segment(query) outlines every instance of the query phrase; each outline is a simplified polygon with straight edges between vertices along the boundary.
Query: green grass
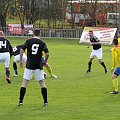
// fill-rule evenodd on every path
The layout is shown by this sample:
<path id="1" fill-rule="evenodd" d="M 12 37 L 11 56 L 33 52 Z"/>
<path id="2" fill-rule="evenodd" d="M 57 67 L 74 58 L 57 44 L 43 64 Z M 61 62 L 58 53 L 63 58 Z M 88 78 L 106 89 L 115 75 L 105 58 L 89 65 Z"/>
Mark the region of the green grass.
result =
<path id="1" fill-rule="evenodd" d="M 10 85 L 6 83 L 5 78 L 5 74 L 3 64 L 0 64 L 0 120 L 120 120 L 120 95 L 112 95 L 108 93 L 112 90 L 111 72 L 105 74 L 103 69 L 96 59 L 93 62 L 92 71 L 90 74 L 86 74 L 87 66 L 88 61 L 91 48 L 87 49 L 86 45 L 79 45 L 78 40 L 56 39 L 45 39 L 45 41 L 48 45 L 50 52 L 50 57 L 48 61 L 52 68 L 54 73 L 58 76 L 58 79 L 54 79 L 50 77 L 48 73 L 47 79 L 45 80 L 48 91 L 48 95 L 49 107 L 43 107 L 43 102 L 40 90 L 39 84 L 33 78 L 29 83 L 24 101 L 24 105 L 19 108 L 17 105 L 19 97 L 19 91 L 22 81 L 23 71 L 25 70 L 19 68 L 19 77 L 15 77 L 15 78 L 11 76 L 12 84 Z M 110 71 L 112 62 L 111 61 L 110 46 L 103 46 L 103 60 Z M 18 38 L 10 38 L 12 46 L 23 43 L 26 39 Z M 13 74 L 12 63 L 12 59 L 10 68 L 11 70 L 11 75 Z"/>

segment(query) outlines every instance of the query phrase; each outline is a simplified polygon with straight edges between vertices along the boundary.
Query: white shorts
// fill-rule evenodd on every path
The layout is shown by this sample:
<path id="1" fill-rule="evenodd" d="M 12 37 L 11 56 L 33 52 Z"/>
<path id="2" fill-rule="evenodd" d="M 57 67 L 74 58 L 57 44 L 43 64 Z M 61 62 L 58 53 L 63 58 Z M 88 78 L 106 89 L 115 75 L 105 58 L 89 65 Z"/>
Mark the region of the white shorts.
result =
<path id="1" fill-rule="evenodd" d="M 3 52 L 5 53 L 0 53 L 0 63 L 3 62 L 4 64 L 4 68 L 8 68 L 10 64 L 10 56 L 9 52 Z"/>
<path id="2" fill-rule="evenodd" d="M 102 48 L 101 48 L 97 50 L 92 49 L 92 51 L 90 55 L 90 58 L 94 58 L 95 56 L 99 59 L 102 59 Z"/>
<path id="3" fill-rule="evenodd" d="M 20 54 L 15 56 L 14 55 L 14 60 L 13 61 L 17 63 L 21 62 L 20 61 Z M 26 63 L 27 60 L 27 56 L 24 54 L 23 53 L 22 62 Z"/>
<path id="4" fill-rule="evenodd" d="M 44 74 L 43 70 L 38 69 L 34 70 L 29 69 L 25 68 L 24 72 L 23 79 L 28 80 L 32 79 L 32 72 L 34 74 L 35 80 L 40 81 L 40 80 L 44 80 Z"/>

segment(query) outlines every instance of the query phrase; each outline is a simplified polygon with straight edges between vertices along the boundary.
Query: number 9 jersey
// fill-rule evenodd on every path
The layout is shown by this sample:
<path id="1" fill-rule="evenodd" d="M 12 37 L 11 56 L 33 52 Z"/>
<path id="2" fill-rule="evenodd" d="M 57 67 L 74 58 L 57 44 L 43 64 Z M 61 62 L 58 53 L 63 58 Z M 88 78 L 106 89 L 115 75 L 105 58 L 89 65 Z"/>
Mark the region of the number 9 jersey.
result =
<path id="1" fill-rule="evenodd" d="M 39 39 L 39 38 L 34 37 L 29 39 L 28 39 L 22 47 L 22 48 L 25 52 L 25 49 L 27 49 L 27 59 L 26 68 L 33 70 L 38 69 L 42 70 L 43 69 L 42 64 L 41 57 L 42 59 L 42 52 L 45 51 L 43 52 L 48 53 L 49 52 L 47 47 L 46 43 Z"/>

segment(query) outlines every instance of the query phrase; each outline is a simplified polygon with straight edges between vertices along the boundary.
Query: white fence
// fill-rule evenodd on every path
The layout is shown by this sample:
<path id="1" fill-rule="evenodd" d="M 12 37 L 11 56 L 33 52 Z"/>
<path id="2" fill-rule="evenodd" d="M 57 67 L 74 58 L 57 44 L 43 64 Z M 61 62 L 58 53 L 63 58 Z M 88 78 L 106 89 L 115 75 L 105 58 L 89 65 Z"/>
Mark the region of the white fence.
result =
<path id="1" fill-rule="evenodd" d="M 41 31 L 41 36 L 44 37 L 49 37 L 62 38 L 80 38 L 82 30 L 81 32 L 81 30 L 71 29 L 40 29 Z"/>
<path id="2" fill-rule="evenodd" d="M 80 38 L 82 31 L 83 30 L 77 29 L 46 29 L 40 28 L 41 33 L 41 37 L 57 38 Z M 13 28 L 15 29 L 2 28 L 2 29 L 4 32 L 6 36 L 32 36 L 33 30 L 35 29 L 31 28 L 30 30 L 30 27 L 28 31 L 27 29 L 21 31 L 21 29 Z"/>

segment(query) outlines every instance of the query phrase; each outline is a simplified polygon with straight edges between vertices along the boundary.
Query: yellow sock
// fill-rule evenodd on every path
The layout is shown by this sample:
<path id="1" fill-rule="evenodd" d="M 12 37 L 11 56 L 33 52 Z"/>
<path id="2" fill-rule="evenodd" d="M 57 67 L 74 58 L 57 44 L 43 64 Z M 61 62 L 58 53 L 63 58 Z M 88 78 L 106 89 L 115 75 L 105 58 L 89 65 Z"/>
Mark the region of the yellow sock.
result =
<path id="1" fill-rule="evenodd" d="M 51 67 L 48 67 L 46 68 L 50 75 L 52 76 L 53 75 Z"/>
<path id="2" fill-rule="evenodd" d="M 113 80 L 113 86 L 115 91 L 118 91 L 118 79 L 116 78 L 114 79 Z"/>

